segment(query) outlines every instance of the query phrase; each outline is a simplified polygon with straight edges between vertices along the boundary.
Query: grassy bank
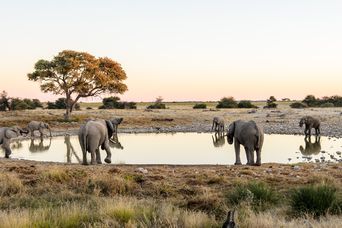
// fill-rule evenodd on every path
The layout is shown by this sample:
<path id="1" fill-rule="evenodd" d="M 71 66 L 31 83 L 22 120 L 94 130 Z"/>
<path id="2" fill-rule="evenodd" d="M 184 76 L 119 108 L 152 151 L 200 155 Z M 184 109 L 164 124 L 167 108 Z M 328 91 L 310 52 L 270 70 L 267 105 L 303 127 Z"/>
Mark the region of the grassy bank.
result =
<path id="1" fill-rule="evenodd" d="M 281 226 L 298 227 L 307 227 L 308 222 L 314 226 L 335 227 L 342 222 L 340 215 L 342 168 L 342 164 L 302 164 L 295 167 L 288 165 L 266 164 L 261 167 L 233 166 L 143 166 L 148 172 L 144 174 L 137 170 L 138 166 L 121 165 L 117 166 L 111 165 L 87 166 L 32 162 L 28 161 L 17 161 L 0 159 L 0 219 L 3 227 L 87 227 L 91 226 L 106 227 L 220 227 L 224 221 L 228 210 L 236 209 L 237 213 L 236 219 L 240 227 L 277 227 Z M 331 204 L 319 203 L 326 212 L 320 215 L 318 220 L 313 210 L 297 210 L 292 201 L 297 196 L 297 202 L 302 203 L 301 199 L 307 197 L 307 193 L 302 194 L 301 189 L 306 186 L 312 186 L 313 190 L 310 194 L 324 200 L 328 195 L 320 196 L 321 192 L 316 193 L 317 186 L 329 186 Z"/>

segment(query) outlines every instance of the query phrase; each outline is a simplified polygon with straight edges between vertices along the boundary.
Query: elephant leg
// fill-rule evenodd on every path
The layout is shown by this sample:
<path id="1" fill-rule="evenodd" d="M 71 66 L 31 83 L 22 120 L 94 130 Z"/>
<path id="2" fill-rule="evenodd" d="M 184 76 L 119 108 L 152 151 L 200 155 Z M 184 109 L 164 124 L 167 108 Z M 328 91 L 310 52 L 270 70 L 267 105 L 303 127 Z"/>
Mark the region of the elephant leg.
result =
<path id="1" fill-rule="evenodd" d="M 246 165 L 247 163 L 247 165 L 251 165 L 251 161 L 250 154 L 251 156 L 250 150 L 246 147 L 244 147 L 246 155 L 247 161 Z"/>
<path id="2" fill-rule="evenodd" d="M 104 147 L 104 148 L 107 154 L 107 158 L 106 156 L 105 161 L 107 163 L 111 163 L 111 153 L 110 148 L 108 143 L 107 142 L 105 146 Z"/>
<path id="3" fill-rule="evenodd" d="M 82 166 L 83 165 L 88 165 L 87 159 L 86 154 L 87 156 L 87 151 L 86 150 L 82 150 L 83 158 Z"/>
<path id="4" fill-rule="evenodd" d="M 43 135 L 43 130 L 41 129 L 39 129 L 40 136 L 41 138 L 45 135 Z"/>
<path id="5" fill-rule="evenodd" d="M 100 150 L 98 149 L 96 149 L 96 160 L 97 164 L 102 164 L 101 159 Z"/>
<path id="6" fill-rule="evenodd" d="M 96 164 L 96 155 L 95 154 L 96 148 L 94 152 L 94 150 L 91 151 L 91 164 L 94 165 Z"/>
<path id="7" fill-rule="evenodd" d="M 311 128 L 309 128 L 308 130 L 308 134 L 311 138 Z"/>
<path id="8" fill-rule="evenodd" d="M 34 130 L 31 130 L 31 136 L 33 139 L 34 135 Z"/>
<path id="9" fill-rule="evenodd" d="M 255 165 L 260 166 L 261 164 L 261 149 L 260 148 L 256 150 L 256 155 L 257 157 Z"/>
<path id="10" fill-rule="evenodd" d="M 250 165 L 254 165 L 255 164 L 254 155 L 254 149 L 249 149 L 250 159 Z"/>
<path id="11" fill-rule="evenodd" d="M 2 147 L 5 151 L 5 158 L 9 158 L 9 155 L 12 153 L 10 147 L 10 143 L 8 142 L 4 142 L 2 145 Z"/>
<path id="12" fill-rule="evenodd" d="M 235 150 L 236 160 L 235 165 L 240 165 L 242 164 L 240 158 L 240 142 L 239 144 L 235 138 L 234 142 L 235 140 L 234 144 Z"/>

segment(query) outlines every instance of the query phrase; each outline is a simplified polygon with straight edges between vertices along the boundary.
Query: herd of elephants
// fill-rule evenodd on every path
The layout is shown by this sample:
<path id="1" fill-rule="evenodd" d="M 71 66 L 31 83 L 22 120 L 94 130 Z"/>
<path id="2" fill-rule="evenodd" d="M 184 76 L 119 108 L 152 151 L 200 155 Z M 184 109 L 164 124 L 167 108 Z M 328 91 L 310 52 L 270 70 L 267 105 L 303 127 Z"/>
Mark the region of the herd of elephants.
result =
<path id="1" fill-rule="evenodd" d="M 225 143 L 225 135 L 229 144 L 234 144 L 235 154 L 235 165 L 241 165 L 240 154 L 240 145 L 244 147 L 246 153 L 247 165 L 261 165 L 261 155 L 264 139 L 263 129 L 252 120 L 248 121 L 236 120 L 229 125 L 225 133 L 225 122 L 223 118 L 214 116 L 211 130 L 215 132 L 215 139 L 213 138 L 214 145 Z M 82 152 L 82 161 L 78 158 L 79 162 L 84 165 L 88 165 L 87 157 L 87 153 L 90 153 L 91 159 L 90 161 L 92 165 L 102 163 L 100 152 L 100 148 L 106 151 L 106 158 L 103 160 L 107 163 L 111 163 L 111 156 L 110 144 L 118 144 L 117 132 L 118 126 L 123 120 L 123 118 L 114 118 L 109 120 L 97 119 L 91 119 L 81 126 L 78 133 L 78 137 Z M 33 139 L 35 131 L 39 131 L 41 137 L 43 137 L 43 130 L 48 129 L 51 137 L 51 130 L 48 124 L 40 121 L 32 121 L 24 128 L 16 127 L 0 127 L 0 144 L 5 152 L 5 158 L 9 158 L 9 156 L 12 152 L 10 147 L 11 139 L 31 134 L 31 139 Z M 311 144 L 311 130 L 315 128 L 315 135 L 320 136 L 320 121 L 310 116 L 305 116 L 299 120 L 299 127 L 305 126 L 304 130 L 306 147 L 305 149 L 301 146 L 300 150 L 304 154 L 305 150 L 309 150 L 316 145 L 320 144 L 316 137 L 315 143 Z M 30 151 L 42 149 L 43 145 L 41 140 L 41 145 L 37 146 L 31 141 Z M 256 161 L 254 158 L 254 150 L 256 153 Z M 68 152 L 73 147 L 68 146 Z M 66 144 L 70 143 L 70 140 L 66 140 Z M 75 154 L 75 151 L 71 151 Z"/>

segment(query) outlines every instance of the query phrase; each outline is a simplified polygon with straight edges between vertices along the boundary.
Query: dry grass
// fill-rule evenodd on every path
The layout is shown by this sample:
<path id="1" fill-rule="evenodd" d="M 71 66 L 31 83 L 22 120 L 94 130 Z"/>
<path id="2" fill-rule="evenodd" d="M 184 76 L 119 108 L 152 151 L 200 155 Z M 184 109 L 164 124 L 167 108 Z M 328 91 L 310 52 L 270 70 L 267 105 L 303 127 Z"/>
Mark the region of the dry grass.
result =
<path id="1" fill-rule="evenodd" d="M 304 225 L 306 220 L 302 218 L 289 218 L 287 211 L 290 207 L 286 200 L 276 205 L 271 204 L 261 212 L 255 209 L 252 204 L 241 203 L 236 205 L 230 203 L 228 197 L 229 193 L 238 185 L 244 185 L 257 178 L 261 182 L 273 188 L 279 195 L 288 196 L 290 190 L 310 183 L 333 183 L 340 192 L 342 188 L 341 177 L 342 164 L 327 164 L 323 170 L 317 171 L 320 164 L 300 164 L 300 179 L 293 175 L 293 168 L 289 165 L 266 164 L 260 167 L 228 166 L 142 166 L 149 171 L 146 175 L 136 171 L 137 166 L 125 165 L 107 165 L 87 166 L 33 162 L 34 161 L 17 161 L 0 159 L 0 219 L 6 227 L 54 226 L 119 227 L 213 227 L 222 225 L 225 219 L 227 211 L 236 207 L 239 215 L 238 222 L 241 227 L 262 227 Z M 341 218 L 328 215 L 328 220 L 317 221 L 309 219 L 310 223 L 318 227 L 323 224 L 332 227 Z M 283 171 L 274 173 L 271 179 L 266 171 L 270 165 L 272 169 Z"/>

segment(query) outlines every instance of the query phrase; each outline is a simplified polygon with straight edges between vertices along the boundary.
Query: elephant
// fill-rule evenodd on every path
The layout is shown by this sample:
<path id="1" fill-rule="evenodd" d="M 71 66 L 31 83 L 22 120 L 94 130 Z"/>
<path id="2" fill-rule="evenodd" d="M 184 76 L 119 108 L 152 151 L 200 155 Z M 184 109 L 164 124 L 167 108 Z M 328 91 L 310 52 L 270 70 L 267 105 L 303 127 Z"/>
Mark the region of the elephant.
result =
<path id="1" fill-rule="evenodd" d="M 224 132 L 224 127 L 225 123 L 223 118 L 219 117 L 214 117 L 212 122 L 212 126 L 211 130 L 213 131 L 214 129 L 215 133 L 219 133 L 220 134 Z"/>
<path id="2" fill-rule="evenodd" d="M 41 138 L 39 144 L 35 144 L 35 140 L 33 139 L 31 139 L 30 146 L 29 145 L 29 150 L 31 153 L 42 152 L 49 150 L 49 149 L 51 145 L 51 137 L 48 145 L 44 145 L 44 141 L 43 138 Z"/>
<path id="3" fill-rule="evenodd" d="M 261 166 L 261 152 L 264 140 L 264 136 L 263 129 L 258 126 L 254 121 L 250 121 L 246 122 L 241 120 L 237 120 L 230 124 L 228 129 L 227 136 L 227 140 L 229 144 L 233 144 L 233 140 L 234 141 L 236 160 L 235 165 L 241 165 L 240 154 L 240 145 L 243 145 L 245 149 L 247 160 L 247 165 L 256 165 Z M 254 151 L 256 151 L 256 157 L 257 155 L 256 163 L 254 163 Z"/>
<path id="4" fill-rule="evenodd" d="M 212 136 L 212 139 L 214 147 L 220 147 L 224 146 L 225 142 L 225 140 L 224 136 L 219 134 L 214 134 L 216 135 Z"/>
<path id="5" fill-rule="evenodd" d="M 37 129 L 40 133 L 40 137 L 43 137 L 44 133 L 43 135 L 43 129 L 48 129 L 50 133 L 50 137 L 52 136 L 51 131 L 51 130 L 48 124 L 43 122 L 37 121 L 32 121 L 30 122 L 29 122 L 26 128 L 27 130 L 31 132 L 31 137 L 34 137 L 34 131 L 37 131 Z"/>
<path id="6" fill-rule="evenodd" d="M 316 155 L 320 153 L 321 149 L 320 137 L 318 136 L 315 137 L 315 142 L 312 143 L 311 141 L 311 137 L 306 137 L 304 138 L 305 144 L 305 148 L 302 146 L 299 147 L 300 152 L 304 155 Z"/>
<path id="7" fill-rule="evenodd" d="M 9 156 L 12 152 L 10 146 L 10 142 L 12 138 L 15 138 L 28 133 L 27 131 L 18 127 L 1 127 L 0 130 L 0 144 L 5 151 L 5 158 L 9 158 Z"/>
<path id="8" fill-rule="evenodd" d="M 80 145 L 81 145 L 83 157 L 82 165 L 88 165 L 87 159 L 86 157 L 87 151 L 91 153 L 91 164 L 101 164 L 101 158 L 99 148 L 106 151 L 107 155 L 105 159 L 105 163 L 111 163 L 111 153 L 109 145 L 109 139 L 113 136 L 114 130 L 115 132 L 114 124 L 117 124 L 116 119 L 110 120 L 96 119 L 98 120 L 90 120 L 80 127 L 78 135 Z"/>
<path id="9" fill-rule="evenodd" d="M 305 116 L 300 119 L 299 126 L 302 127 L 305 123 L 305 128 L 304 133 L 306 137 L 309 136 L 311 136 L 311 129 L 314 128 L 315 130 L 316 136 L 319 135 L 320 135 L 320 120 L 317 119 L 310 116 Z"/>

